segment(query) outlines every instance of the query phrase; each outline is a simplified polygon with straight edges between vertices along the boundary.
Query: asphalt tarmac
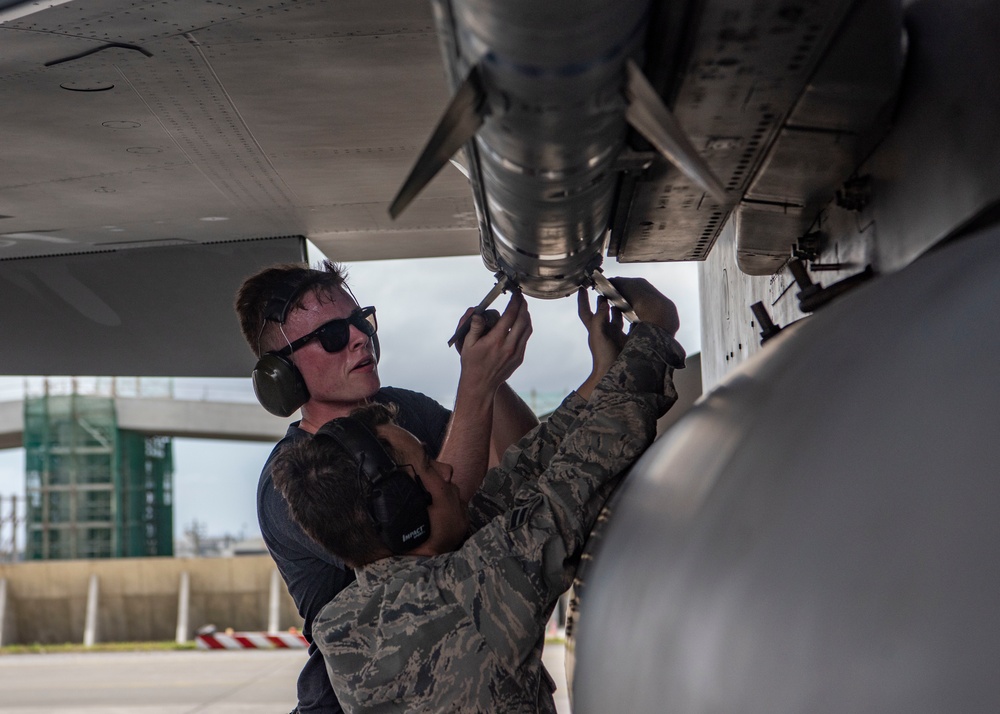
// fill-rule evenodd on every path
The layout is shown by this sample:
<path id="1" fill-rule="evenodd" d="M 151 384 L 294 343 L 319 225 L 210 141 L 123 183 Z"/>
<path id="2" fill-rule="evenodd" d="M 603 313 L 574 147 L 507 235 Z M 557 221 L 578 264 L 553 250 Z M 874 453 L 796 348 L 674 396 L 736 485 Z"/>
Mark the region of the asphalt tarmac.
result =
<path id="1" fill-rule="evenodd" d="M 0 712 L 7 714 L 288 714 L 294 703 L 295 681 L 305 657 L 304 650 L 195 651 L 0 655 Z M 545 655 L 546 665 L 557 684 L 556 703 L 560 714 L 570 714 L 563 666 L 564 648 L 560 645 L 547 645 Z"/>

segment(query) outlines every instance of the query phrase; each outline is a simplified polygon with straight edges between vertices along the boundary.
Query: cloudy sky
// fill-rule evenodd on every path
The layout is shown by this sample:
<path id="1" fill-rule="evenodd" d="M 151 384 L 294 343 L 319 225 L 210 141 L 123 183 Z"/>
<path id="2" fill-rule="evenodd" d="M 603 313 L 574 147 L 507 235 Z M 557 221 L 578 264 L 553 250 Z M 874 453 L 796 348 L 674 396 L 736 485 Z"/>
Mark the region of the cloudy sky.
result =
<path id="1" fill-rule="evenodd" d="M 377 305 L 382 355 L 379 370 L 383 384 L 399 386 L 422 392 L 451 407 L 460 363 L 457 353 L 445 345 L 466 306 L 477 304 L 495 283 L 478 256 L 453 258 L 366 262 L 348 265 L 349 281 L 360 303 Z M 174 439 L 175 483 L 175 538 L 196 519 L 210 535 L 257 535 L 254 494 L 258 473 L 272 445 L 190 439 Z M 528 299 L 533 328 L 524 363 L 509 382 L 517 392 L 540 409 L 548 409 L 589 374 L 590 363 L 583 329 L 576 315 L 576 299 L 547 301 Z M 697 270 L 694 263 L 622 265 L 609 261 L 604 270 L 607 276 L 625 275 L 645 277 L 676 302 L 682 320 L 678 338 L 690 354 L 700 351 Z M 0 495 L 5 516 L 10 495 L 24 493 L 24 458 L 22 449 L 0 451 Z M 239 400 L 254 401 L 248 380 L 178 380 L 177 396 L 183 396 L 183 388 L 196 392 L 209 391 Z M 19 380 L 6 379 L 0 390 L 0 399 L 18 398 Z M 502 310 L 509 296 L 503 294 L 493 306 Z"/>

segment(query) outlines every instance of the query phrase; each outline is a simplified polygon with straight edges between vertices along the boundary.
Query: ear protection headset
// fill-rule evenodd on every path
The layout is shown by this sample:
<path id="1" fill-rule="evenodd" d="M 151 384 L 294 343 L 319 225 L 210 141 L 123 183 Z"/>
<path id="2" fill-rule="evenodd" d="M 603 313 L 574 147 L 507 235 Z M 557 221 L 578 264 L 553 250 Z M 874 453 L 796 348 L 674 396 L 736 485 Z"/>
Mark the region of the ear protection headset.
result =
<path id="1" fill-rule="evenodd" d="M 308 401 L 310 395 L 304 379 L 300 372 L 291 360 L 291 355 L 279 355 L 273 350 L 260 356 L 251 374 L 255 394 L 259 402 L 269 413 L 286 418 Z M 275 322 L 283 326 L 290 310 L 306 284 L 310 289 L 316 286 L 303 280 L 289 280 L 279 287 L 268 301 L 264 311 L 265 322 L 262 326 L 261 334 L 267 322 Z M 376 361 L 380 359 L 380 347 L 377 334 L 373 334 L 371 338 Z M 350 292 L 345 282 L 342 286 Z"/>
<path id="2" fill-rule="evenodd" d="M 359 470 L 359 483 L 367 482 L 367 504 L 369 513 L 382 541 L 394 555 L 404 553 L 426 541 L 430 534 L 430 521 L 427 508 L 432 499 L 417 475 L 412 476 L 395 463 L 371 431 L 354 419 L 347 417 L 329 421 L 317 431 L 314 438 L 331 438 L 351 454 Z"/>

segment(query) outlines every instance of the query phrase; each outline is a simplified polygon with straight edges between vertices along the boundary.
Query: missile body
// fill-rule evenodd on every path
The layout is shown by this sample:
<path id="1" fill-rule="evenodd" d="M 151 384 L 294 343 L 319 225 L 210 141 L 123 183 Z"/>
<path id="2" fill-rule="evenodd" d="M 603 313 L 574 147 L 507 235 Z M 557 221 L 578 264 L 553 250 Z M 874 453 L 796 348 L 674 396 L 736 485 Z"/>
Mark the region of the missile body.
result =
<path id="1" fill-rule="evenodd" d="M 640 50 L 645 27 L 647 1 L 610 3 L 599 0 L 539 2 L 522 0 L 452 0 L 451 6 L 460 66 L 467 71 L 477 68 L 486 96 L 486 115 L 473 143 L 485 205 L 480 207 L 491 235 L 481 242 L 486 263 L 493 261 L 529 295 L 554 299 L 574 292 L 601 261 L 617 183 L 615 163 L 624 146 L 626 131 L 624 88 L 626 60 Z"/>
<path id="2" fill-rule="evenodd" d="M 600 0 L 434 0 L 433 5 L 446 66 L 455 93 L 421 157 L 390 207 L 390 215 L 397 216 L 462 145 L 480 225 L 481 254 L 488 269 L 505 274 L 510 284 L 537 298 L 557 298 L 594 284 L 594 271 L 600 268 L 615 202 L 630 124 L 677 168 L 723 203 L 726 193 L 638 68 L 647 32 L 650 6 L 648 0 L 624 0 L 615 4 Z"/>

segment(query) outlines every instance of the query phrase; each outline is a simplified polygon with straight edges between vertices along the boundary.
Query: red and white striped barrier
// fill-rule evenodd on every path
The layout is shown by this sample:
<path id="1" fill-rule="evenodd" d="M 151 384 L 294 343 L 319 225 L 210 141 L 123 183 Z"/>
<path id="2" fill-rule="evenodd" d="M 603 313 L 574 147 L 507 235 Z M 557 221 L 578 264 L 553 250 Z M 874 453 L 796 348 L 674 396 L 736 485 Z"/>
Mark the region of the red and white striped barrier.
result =
<path id="1" fill-rule="evenodd" d="M 234 632 L 228 633 L 197 634 L 196 639 L 196 648 L 201 649 L 303 649 L 308 648 L 308 644 L 302 633 L 291 633 Z"/>

